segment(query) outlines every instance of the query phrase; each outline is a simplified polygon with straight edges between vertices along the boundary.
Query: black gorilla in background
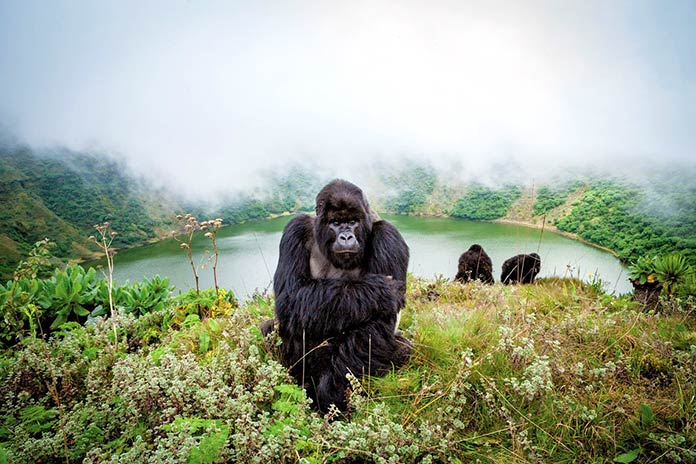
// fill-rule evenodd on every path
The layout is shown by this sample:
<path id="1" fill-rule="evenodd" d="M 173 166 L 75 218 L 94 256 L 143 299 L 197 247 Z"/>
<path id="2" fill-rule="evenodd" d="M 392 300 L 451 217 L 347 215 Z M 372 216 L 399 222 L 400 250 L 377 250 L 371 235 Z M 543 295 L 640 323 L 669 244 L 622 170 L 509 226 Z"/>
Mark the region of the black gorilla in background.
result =
<path id="1" fill-rule="evenodd" d="M 405 303 L 405 285 L 409 256 L 408 247 L 398 231 L 390 224 L 374 217 L 360 188 L 344 180 L 334 180 L 320 191 L 316 199 L 316 218 L 303 213 L 292 219 L 285 228 L 280 243 L 280 257 L 274 279 L 275 311 L 281 343 L 280 349 L 281 361 L 305 389 L 319 411 L 324 412 L 334 403 L 342 412 L 348 408 L 346 392 L 349 385 L 345 375 L 350 373 L 356 376 L 383 374 L 404 364 L 410 355 L 411 344 L 396 332 L 398 316 Z"/>
<path id="2" fill-rule="evenodd" d="M 541 267 L 541 260 L 539 255 L 535 253 L 529 254 L 520 254 L 510 258 L 505 261 L 502 266 L 501 282 L 505 284 L 516 283 L 528 284 L 533 282 Z"/>
<path id="3" fill-rule="evenodd" d="M 474 244 L 465 252 L 459 257 L 458 266 L 458 271 L 454 279 L 461 282 L 467 282 L 471 280 L 479 280 L 484 283 L 494 283 L 493 273 L 493 267 L 491 259 L 480 245 Z"/>

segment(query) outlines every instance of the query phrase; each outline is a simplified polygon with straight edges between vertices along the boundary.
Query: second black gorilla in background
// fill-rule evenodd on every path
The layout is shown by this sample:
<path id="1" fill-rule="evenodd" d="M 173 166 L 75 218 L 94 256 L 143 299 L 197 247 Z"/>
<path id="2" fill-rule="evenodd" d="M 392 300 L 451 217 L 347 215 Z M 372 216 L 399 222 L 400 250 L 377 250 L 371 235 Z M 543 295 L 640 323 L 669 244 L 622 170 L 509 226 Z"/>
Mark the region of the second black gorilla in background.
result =
<path id="1" fill-rule="evenodd" d="M 479 280 L 484 283 L 494 283 L 493 273 L 493 267 L 491 259 L 480 245 L 474 244 L 465 252 L 459 257 L 458 266 L 458 271 L 454 279 L 461 282 L 467 282 L 471 280 Z"/>
<path id="2" fill-rule="evenodd" d="M 347 181 L 335 180 L 324 187 L 316 197 L 316 218 L 304 213 L 292 219 L 285 228 L 281 239 L 279 261 L 274 277 L 275 311 L 281 343 L 280 348 L 281 361 L 304 388 L 320 412 L 326 412 L 332 403 L 345 412 L 348 406 L 347 390 L 349 385 L 346 374 L 357 376 L 382 374 L 405 363 L 410 355 L 411 344 L 396 332 L 398 316 L 405 303 L 405 285 L 409 256 L 408 247 L 398 231 L 389 223 L 375 218 L 360 188 Z"/>
<path id="3" fill-rule="evenodd" d="M 505 284 L 516 283 L 528 284 L 533 282 L 541 267 L 541 261 L 540 256 L 535 252 L 530 254 L 520 254 L 510 258 L 505 261 L 502 266 L 501 282 Z"/>

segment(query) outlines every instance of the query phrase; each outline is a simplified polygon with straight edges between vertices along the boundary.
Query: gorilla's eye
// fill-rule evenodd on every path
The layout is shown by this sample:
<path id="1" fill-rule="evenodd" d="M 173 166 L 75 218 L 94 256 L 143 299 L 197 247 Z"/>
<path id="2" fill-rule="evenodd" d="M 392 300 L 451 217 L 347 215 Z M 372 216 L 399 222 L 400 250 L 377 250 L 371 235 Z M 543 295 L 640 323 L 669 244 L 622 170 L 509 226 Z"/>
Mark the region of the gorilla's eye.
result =
<path id="1" fill-rule="evenodd" d="M 354 226 L 356 225 L 358 221 L 353 219 L 354 220 L 350 220 L 349 223 L 350 226 Z"/>
<path id="2" fill-rule="evenodd" d="M 334 226 L 336 226 L 340 225 L 340 222 L 336 219 L 334 219 L 330 221 L 330 224 Z"/>

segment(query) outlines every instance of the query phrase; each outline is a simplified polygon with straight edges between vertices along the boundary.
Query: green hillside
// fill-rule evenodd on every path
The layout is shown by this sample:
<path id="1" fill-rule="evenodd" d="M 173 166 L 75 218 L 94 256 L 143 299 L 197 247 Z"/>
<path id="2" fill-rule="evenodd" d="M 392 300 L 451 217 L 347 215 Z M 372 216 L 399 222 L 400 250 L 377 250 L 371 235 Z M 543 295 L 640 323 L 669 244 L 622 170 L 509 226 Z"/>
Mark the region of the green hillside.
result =
<path id="1" fill-rule="evenodd" d="M 20 258 L 26 255 L 36 241 L 48 238 L 56 244 L 53 254 L 61 259 L 87 257 L 96 250 L 87 239 L 93 232 L 92 225 L 110 220 L 119 234 L 114 244 L 118 247 L 129 246 L 155 238 L 156 223 L 151 212 L 146 211 L 145 200 L 149 193 L 138 188 L 137 182 L 125 174 L 127 170 L 122 164 L 103 156 L 91 155 L 60 150 L 55 152 L 38 154 L 26 147 L 0 148 L 0 201 L 4 205 L 0 217 L 0 276 L 7 278 Z"/>
<path id="2" fill-rule="evenodd" d="M 605 176 L 585 176 L 577 179 L 558 181 L 551 184 L 527 186 L 503 185 L 496 187 L 472 183 L 467 184 L 445 183 L 418 173 L 424 169 L 416 167 L 413 175 L 402 174 L 394 178 L 385 177 L 385 190 L 391 192 L 393 200 L 382 203 L 390 212 L 400 214 L 443 214 L 470 220 L 512 219 L 538 226 L 544 222 L 565 232 L 573 233 L 586 240 L 614 251 L 624 261 L 634 261 L 644 255 L 658 255 L 676 252 L 685 255 L 691 264 L 696 265 L 696 169 L 689 167 L 673 172 L 655 171 L 640 182 Z M 438 204 L 440 209 L 433 209 L 432 204 Z M 403 182 L 404 177 L 412 181 Z"/>
<path id="3" fill-rule="evenodd" d="M 312 211 L 315 194 L 327 180 L 301 166 L 286 166 L 282 171 L 262 174 L 264 188 L 217 199 L 220 206 L 213 209 L 184 199 L 165 191 L 155 191 L 130 174 L 123 164 L 103 156 L 59 150 L 37 153 L 25 147 L 0 149 L 0 200 L 4 207 L 0 213 L 0 279 L 8 279 L 18 262 L 29 252 L 35 242 L 47 238 L 56 243 L 53 254 L 63 260 L 90 257 L 95 250 L 88 240 L 94 224 L 108 220 L 118 235 L 113 246 L 119 248 L 137 245 L 170 234 L 176 213 L 189 212 L 201 218 L 221 217 L 224 224 L 235 224 L 290 212 Z M 691 168 L 670 172 L 653 172 L 640 183 L 604 177 L 587 176 L 538 185 L 488 185 L 460 182 L 442 174 L 427 164 L 410 161 L 397 166 L 375 165 L 375 180 L 363 187 L 377 211 L 400 214 L 445 215 L 470 220 L 488 220 L 507 219 L 539 226 L 543 223 L 614 251 L 623 261 L 632 262 L 643 256 L 661 255 L 676 252 L 684 255 L 692 265 L 696 265 L 696 172 Z"/>
<path id="4" fill-rule="evenodd" d="M 303 169 L 291 166 L 283 172 L 264 175 L 266 189 L 238 194 L 220 200 L 222 206 L 212 209 L 204 204 L 186 200 L 167 191 L 152 189 L 142 180 L 132 175 L 124 164 L 103 155 L 58 150 L 38 153 L 26 147 L 0 148 L 0 203 L 4 206 L 0 212 L 0 281 L 9 279 L 18 262 L 27 255 L 36 241 L 48 238 L 57 245 L 51 251 L 56 258 L 64 261 L 91 257 L 97 249 L 87 238 L 94 233 L 93 225 L 110 220 L 112 229 L 118 233 L 113 245 L 116 249 L 146 243 L 153 239 L 166 236 L 175 228 L 175 215 L 185 211 L 200 217 L 221 217 L 226 225 L 265 218 L 282 213 L 313 209 L 314 197 L 323 184 L 319 178 Z"/>

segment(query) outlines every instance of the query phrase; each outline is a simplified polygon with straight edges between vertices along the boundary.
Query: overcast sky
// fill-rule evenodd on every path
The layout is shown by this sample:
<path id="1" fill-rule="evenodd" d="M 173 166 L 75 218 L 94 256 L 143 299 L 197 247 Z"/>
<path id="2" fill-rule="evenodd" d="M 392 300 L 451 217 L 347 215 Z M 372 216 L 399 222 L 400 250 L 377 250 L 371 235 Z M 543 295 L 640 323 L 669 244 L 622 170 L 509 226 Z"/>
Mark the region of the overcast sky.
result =
<path id="1" fill-rule="evenodd" d="M 372 160 L 397 158 L 428 159 L 466 175 L 482 175 L 493 166 L 511 162 L 540 170 L 599 165 L 630 171 L 651 161 L 696 163 L 696 1 L 581 0 L 521 1 L 377 1 L 116 1 L 0 0 L 0 127 L 23 142 L 39 147 L 57 145 L 112 153 L 153 178 L 197 192 L 251 185 L 257 171 L 298 159 L 328 165 L 335 174 L 350 178 Z"/>

